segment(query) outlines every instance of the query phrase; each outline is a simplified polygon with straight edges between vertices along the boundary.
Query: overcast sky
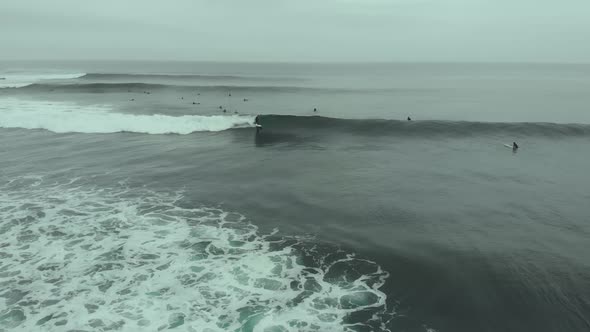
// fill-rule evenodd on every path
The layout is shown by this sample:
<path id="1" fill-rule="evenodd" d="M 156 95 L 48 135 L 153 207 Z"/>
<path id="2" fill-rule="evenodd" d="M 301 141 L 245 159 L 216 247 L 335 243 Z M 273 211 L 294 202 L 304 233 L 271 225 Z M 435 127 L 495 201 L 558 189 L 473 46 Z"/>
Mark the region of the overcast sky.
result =
<path id="1" fill-rule="evenodd" d="M 261 61 L 403 61 L 590 62 L 590 0 L 205 0 L 0 0 L 0 59 L 147 59 L 170 60 Z"/>

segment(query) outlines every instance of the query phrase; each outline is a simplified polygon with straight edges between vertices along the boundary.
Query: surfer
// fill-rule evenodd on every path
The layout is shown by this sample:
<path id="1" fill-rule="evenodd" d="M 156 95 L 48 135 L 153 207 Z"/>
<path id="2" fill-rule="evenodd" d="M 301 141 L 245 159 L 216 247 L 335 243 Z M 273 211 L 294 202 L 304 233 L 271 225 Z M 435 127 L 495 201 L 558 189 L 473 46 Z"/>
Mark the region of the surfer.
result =
<path id="1" fill-rule="evenodd" d="M 411 121 L 411 119 L 408 115 L 407 120 L 407 121 Z"/>
<path id="2" fill-rule="evenodd" d="M 317 108 L 315 108 L 314 107 L 313 112 L 317 112 Z"/>
<path id="3" fill-rule="evenodd" d="M 514 149 L 512 150 L 517 150 L 519 147 L 517 143 L 515 142 L 513 142 L 512 148 Z"/>
<path id="4" fill-rule="evenodd" d="M 262 127 L 259 123 L 259 115 L 257 115 L 254 120 L 254 123 L 256 127 L 256 133 L 260 133 L 258 132 L 260 131 Z"/>

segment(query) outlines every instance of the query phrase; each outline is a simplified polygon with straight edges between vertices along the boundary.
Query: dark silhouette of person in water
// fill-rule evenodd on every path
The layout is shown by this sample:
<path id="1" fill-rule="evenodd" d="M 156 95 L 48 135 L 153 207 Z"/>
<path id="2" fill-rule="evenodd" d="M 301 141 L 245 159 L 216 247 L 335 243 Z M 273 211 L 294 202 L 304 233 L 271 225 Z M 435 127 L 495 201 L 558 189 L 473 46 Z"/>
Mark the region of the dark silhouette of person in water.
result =
<path id="1" fill-rule="evenodd" d="M 517 150 L 519 147 L 517 143 L 515 142 L 513 142 L 513 150 Z"/>
<path id="2" fill-rule="evenodd" d="M 254 120 L 254 123 L 256 127 L 256 133 L 258 134 L 262 128 L 259 122 L 259 115 L 257 115 Z"/>
<path id="3" fill-rule="evenodd" d="M 412 121 L 412 120 L 408 115 L 407 120 L 408 121 Z"/>
<path id="4" fill-rule="evenodd" d="M 315 108 L 314 107 L 313 112 L 317 112 L 317 108 Z"/>

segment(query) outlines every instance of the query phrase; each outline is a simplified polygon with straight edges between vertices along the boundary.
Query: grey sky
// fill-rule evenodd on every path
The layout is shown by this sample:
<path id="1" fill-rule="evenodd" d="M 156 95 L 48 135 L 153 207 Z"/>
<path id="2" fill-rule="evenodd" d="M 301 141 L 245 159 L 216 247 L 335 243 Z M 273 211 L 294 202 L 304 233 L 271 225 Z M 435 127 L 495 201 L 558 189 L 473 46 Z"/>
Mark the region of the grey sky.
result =
<path id="1" fill-rule="evenodd" d="M 99 0 L 0 0 L 0 59 L 148 59 L 240 61 L 481 61 L 590 62 L 590 0 L 584 0 L 273 0 Z"/>

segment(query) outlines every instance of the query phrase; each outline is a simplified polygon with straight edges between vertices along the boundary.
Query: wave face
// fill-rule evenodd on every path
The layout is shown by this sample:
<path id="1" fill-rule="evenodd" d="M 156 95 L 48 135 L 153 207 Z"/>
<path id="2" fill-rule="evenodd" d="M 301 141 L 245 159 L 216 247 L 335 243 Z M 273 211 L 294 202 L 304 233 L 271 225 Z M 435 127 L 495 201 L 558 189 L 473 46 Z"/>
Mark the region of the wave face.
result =
<path id="1" fill-rule="evenodd" d="M 338 249 L 312 242 L 308 239 L 282 237 L 277 233 L 263 236 L 244 216 L 214 208 L 196 207 L 180 193 L 163 193 L 131 188 L 126 183 L 110 188 L 97 188 L 92 180 L 81 178 L 56 182 L 55 177 L 45 180 L 43 176 L 23 176 L 9 180 L 0 179 L 0 221 L 2 281 L 5 292 L 0 300 L 6 306 L 0 328 L 15 331 L 51 331 L 96 330 L 150 331 L 174 329 L 193 331 L 390 331 L 383 326 L 394 315 L 386 304 L 387 296 L 380 290 L 389 275 L 377 264 Z"/>
<path id="2" fill-rule="evenodd" d="M 221 92 L 225 93 L 230 92 L 259 93 L 295 93 L 308 91 L 309 92 L 324 93 L 328 94 L 333 93 L 350 93 L 361 92 L 370 93 L 393 92 L 400 92 L 404 89 L 356 89 L 301 87 L 297 86 L 269 85 L 238 85 L 224 84 L 220 85 L 204 84 L 190 84 L 190 82 L 157 83 L 159 81 L 155 81 L 156 83 L 134 82 L 103 82 L 81 83 L 62 82 L 60 83 L 37 83 L 24 86 L 19 90 L 34 92 L 60 92 L 101 93 L 110 92 L 114 93 L 121 92 L 151 92 L 164 90 L 168 90 L 187 93 L 188 92 Z"/>
<path id="3" fill-rule="evenodd" d="M 187 134 L 204 131 L 221 131 L 233 128 L 253 127 L 253 117 L 232 115 L 224 116 L 210 116 L 188 115 L 181 116 L 151 115 L 139 115 L 111 112 L 111 107 L 107 105 L 81 106 L 73 103 L 59 102 L 44 102 L 13 99 L 2 99 L 0 106 L 0 127 L 7 128 L 43 129 L 58 133 L 74 132 L 79 133 L 108 133 L 127 132 L 153 134 Z"/>
<path id="4" fill-rule="evenodd" d="M 409 121 L 366 119 L 360 120 L 332 118 L 317 116 L 265 115 L 260 117 L 259 121 L 264 128 L 275 131 L 298 132 L 310 131 L 328 133 L 339 132 L 351 134 L 385 136 L 390 135 L 399 136 L 420 137 L 424 138 L 446 136 L 453 137 L 476 136 L 502 134 L 525 136 L 546 136 L 551 137 L 590 136 L 590 125 L 578 124 L 532 123 L 505 123 L 483 122 L 449 121 Z"/>
<path id="5" fill-rule="evenodd" d="M 82 77 L 86 74 L 82 73 L 62 74 L 40 73 L 22 73 L 14 74 L 8 73 L 10 74 L 0 74 L 3 79 L 0 80 L 0 88 L 18 88 L 28 86 L 37 82 L 50 81 L 67 80 L 74 79 Z"/>
<path id="6" fill-rule="evenodd" d="M 194 115 L 172 116 L 158 114 L 146 115 L 114 112 L 110 105 L 102 105 L 82 106 L 74 103 L 25 100 L 13 98 L 1 98 L 0 103 L 0 128 L 44 129 L 57 133 L 75 132 L 80 133 L 110 133 L 127 132 L 151 134 L 187 134 L 206 131 L 220 131 L 241 128 L 249 128 L 254 126 L 254 116 L 236 115 Z M 261 115 L 258 120 L 263 127 L 261 138 L 272 133 L 291 133 L 295 139 L 298 135 L 307 133 L 316 135 L 347 134 L 369 136 L 391 136 L 421 138 L 452 137 L 468 137 L 506 135 L 518 137 L 533 136 L 557 138 L 562 137 L 579 137 L 590 136 L 590 125 L 577 124 L 465 122 L 439 121 L 366 120 L 341 119 L 315 116 Z"/>
<path id="7" fill-rule="evenodd" d="M 228 80 L 245 81 L 270 81 L 275 80 L 275 78 L 265 77 L 244 76 L 226 75 L 213 75 L 191 74 L 135 74 L 113 73 L 88 73 L 78 78 L 84 80 L 124 81 L 135 82 L 140 82 L 146 80 L 175 80 L 198 81 L 224 81 Z"/>
<path id="8" fill-rule="evenodd" d="M 146 83 L 79 83 L 69 84 L 62 83 L 52 84 L 34 83 L 21 88 L 23 90 L 39 92 L 51 92 L 55 91 L 62 92 L 98 93 L 113 92 L 139 92 L 169 89 L 174 89 L 195 90 L 187 86 L 176 86 L 164 84 Z"/>

